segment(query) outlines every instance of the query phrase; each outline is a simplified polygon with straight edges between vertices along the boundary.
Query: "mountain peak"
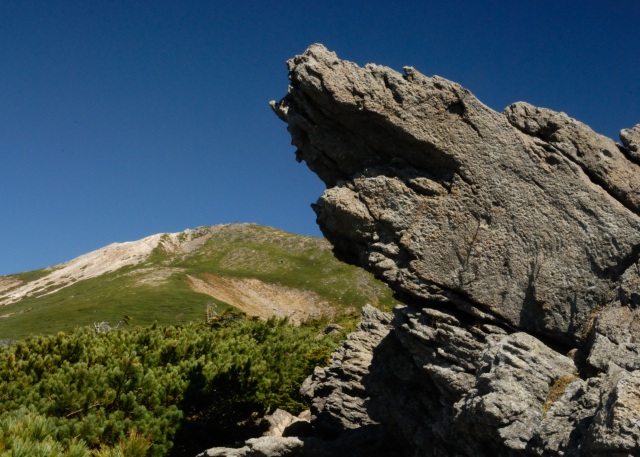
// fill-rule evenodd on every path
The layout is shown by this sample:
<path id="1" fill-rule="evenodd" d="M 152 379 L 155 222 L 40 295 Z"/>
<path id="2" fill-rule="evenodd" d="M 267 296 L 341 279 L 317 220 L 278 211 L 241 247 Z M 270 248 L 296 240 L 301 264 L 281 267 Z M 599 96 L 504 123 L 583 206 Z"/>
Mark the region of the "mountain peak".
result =
<path id="1" fill-rule="evenodd" d="M 291 234 L 274 228 L 250 224 L 226 224 L 185 230 L 181 232 L 155 234 L 136 241 L 113 243 L 64 263 L 41 270 L 0 277 L 0 338 L 20 337 L 32 332 L 70 330 L 76 325 L 89 325 L 96 321 L 117 321 L 125 314 L 133 317 L 136 324 L 150 324 L 156 321 L 165 324 L 203 320 L 208 307 L 220 312 L 229 307 L 237 308 L 249 315 L 263 318 L 286 317 L 297 323 L 312 318 L 354 311 L 368 303 L 391 305 L 391 291 L 363 270 L 341 263 L 332 256 L 330 244 L 325 239 Z"/>

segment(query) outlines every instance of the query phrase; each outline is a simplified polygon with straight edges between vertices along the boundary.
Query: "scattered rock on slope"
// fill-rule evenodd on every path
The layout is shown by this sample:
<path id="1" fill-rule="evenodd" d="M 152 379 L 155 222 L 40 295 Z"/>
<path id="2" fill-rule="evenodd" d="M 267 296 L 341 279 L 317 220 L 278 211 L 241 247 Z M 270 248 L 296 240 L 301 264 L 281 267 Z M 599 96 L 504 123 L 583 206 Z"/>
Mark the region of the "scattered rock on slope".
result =
<path id="1" fill-rule="evenodd" d="M 328 186 L 314 207 L 323 233 L 333 244 L 337 257 L 362 266 L 385 280 L 408 305 L 395 310 L 391 331 L 373 348 L 370 366 L 364 374 L 358 361 L 347 358 L 337 366 L 317 372 L 312 380 L 315 405 L 330 405 L 333 393 L 346 390 L 325 375 L 336 370 L 355 376 L 338 382 L 363 386 L 352 390 L 365 408 L 360 429 L 379 424 L 371 437 L 396 437 L 396 455 L 473 456 L 556 455 L 638 455 L 640 451 L 640 331 L 638 305 L 640 235 L 639 196 L 638 139 L 638 126 L 622 132 L 620 146 L 565 115 L 518 102 L 501 113 L 493 112 L 460 85 L 439 77 L 426 77 L 408 66 L 402 74 L 378 65 L 359 66 L 341 59 L 320 45 L 314 45 L 289 62 L 289 94 L 271 107 L 287 125 L 298 155 Z M 359 429 L 349 408 L 330 408 L 331 440 Z M 323 432 L 322 407 L 318 406 L 314 426 L 319 437 Z M 316 455 L 312 447 L 299 446 L 290 455 Z"/>

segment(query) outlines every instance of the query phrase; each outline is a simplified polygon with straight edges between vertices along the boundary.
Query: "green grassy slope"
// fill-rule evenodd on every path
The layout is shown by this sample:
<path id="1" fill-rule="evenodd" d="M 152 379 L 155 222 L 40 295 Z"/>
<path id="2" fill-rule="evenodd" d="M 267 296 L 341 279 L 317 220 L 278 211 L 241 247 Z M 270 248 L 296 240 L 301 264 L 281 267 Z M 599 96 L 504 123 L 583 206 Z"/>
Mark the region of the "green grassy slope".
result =
<path id="1" fill-rule="evenodd" d="M 161 244 L 144 263 L 125 267 L 98 277 L 78 281 L 54 293 L 30 297 L 0 308 L 0 332 L 0 339 L 20 339 L 30 334 L 53 333 L 104 321 L 115 324 L 125 315 L 131 316 L 133 325 L 148 325 L 156 322 L 162 325 L 203 321 L 207 304 L 215 304 L 219 311 L 228 306 L 207 295 L 195 292 L 184 282 L 187 275 L 198 277 L 207 273 L 236 278 L 254 278 L 265 282 L 316 293 L 338 310 L 358 309 L 367 303 L 387 307 L 393 304 L 390 290 L 363 270 L 341 263 L 334 258 L 327 240 L 290 234 L 276 229 L 250 224 L 234 224 L 214 228 L 211 237 L 202 245 L 187 254 L 168 253 Z M 11 276 L 22 281 L 29 281 L 47 274 L 43 269 Z M 150 274 L 159 271 L 165 272 L 163 281 L 141 281 Z"/>

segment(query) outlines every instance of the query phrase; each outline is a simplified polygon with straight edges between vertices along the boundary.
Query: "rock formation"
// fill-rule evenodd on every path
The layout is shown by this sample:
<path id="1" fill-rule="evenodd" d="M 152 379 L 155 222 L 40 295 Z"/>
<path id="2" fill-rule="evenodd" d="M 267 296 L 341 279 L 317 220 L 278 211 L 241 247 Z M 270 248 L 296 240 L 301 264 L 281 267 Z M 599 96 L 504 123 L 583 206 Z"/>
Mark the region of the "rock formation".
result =
<path id="1" fill-rule="evenodd" d="M 321 46 L 312 46 L 306 53 L 289 62 L 291 83 L 288 95 L 273 108 L 288 124 L 299 160 L 304 160 L 329 187 L 315 206 L 322 232 L 334 244 L 336 255 L 376 273 L 400 293 L 419 305 L 438 303 L 511 330 L 520 329 L 576 347 L 585 339 L 594 313 L 620 296 L 620 278 L 636 260 L 640 234 L 640 221 L 636 215 L 640 198 L 639 167 L 625 158 L 623 148 L 563 114 L 518 103 L 507 108 L 503 114 L 492 111 L 461 86 L 439 77 L 428 78 L 407 67 L 403 76 L 385 67 L 370 64 L 363 68 L 341 60 Z"/>
<path id="2" fill-rule="evenodd" d="M 273 427 L 261 437 L 247 440 L 242 448 L 211 448 L 196 457 L 248 457 L 252 456 L 271 457 L 302 455 L 312 457 L 329 457 L 336 456 L 365 457 L 379 455 L 390 456 L 395 455 L 397 445 L 394 440 L 381 425 L 369 417 L 368 406 L 369 395 L 364 383 L 372 363 L 373 351 L 389 334 L 391 317 L 367 304 L 362 311 L 362 318 L 357 330 L 349 335 L 345 343 L 332 355 L 330 366 L 326 368 L 316 367 L 314 375 L 306 380 L 301 390 L 312 402 L 313 426 L 304 420 L 297 420 L 292 417 L 289 423 L 282 427 Z M 272 416 L 265 419 L 270 423 L 275 422 Z"/>
<path id="3" fill-rule="evenodd" d="M 640 125 L 621 132 L 619 145 L 564 114 L 518 102 L 497 113 L 482 104 L 465 88 L 439 77 L 426 77 L 408 66 L 402 74 L 378 65 L 359 66 L 339 59 L 318 44 L 288 62 L 291 81 L 287 97 L 271 106 L 288 127 L 298 155 L 328 186 L 314 207 L 321 228 L 339 258 L 360 265 L 386 281 L 405 304 L 395 309 L 391 331 L 374 349 L 369 373 L 363 375 L 360 413 L 397 440 L 398 455 L 639 455 L 640 449 L 640 316 L 638 311 L 640 276 Z M 308 383 L 314 386 L 313 414 L 319 434 L 328 423 L 337 424 L 332 433 L 353 429 L 354 411 L 331 408 L 333 394 L 341 389 L 320 370 Z"/>
<path id="4" fill-rule="evenodd" d="M 368 348 L 352 346 L 362 337 L 350 338 L 328 368 L 318 370 L 303 389 L 313 396 L 312 423 L 316 436 L 335 441 L 355 430 L 376 427 L 368 439 L 384 436 L 387 443 L 394 442 L 395 456 L 514 456 L 518 455 L 617 456 L 640 455 L 640 262 L 640 124 L 621 133 L 619 145 L 564 114 L 516 102 L 500 114 L 483 105 L 467 89 L 440 77 L 426 77 L 408 66 L 402 74 L 378 65 L 359 66 L 341 59 L 320 45 L 316 45 L 289 61 L 289 94 L 271 107 L 288 126 L 299 162 L 304 160 L 328 187 L 314 207 L 319 225 L 338 257 L 373 272 L 388 283 L 405 305 L 395 308 L 390 330 L 373 348 L 368 373 L 361 365 L 365 357 L 343 357 Z M 369 315 L 359 331 L 382 335 L 386 317 Z M 299 442 L 295 455 L 316 455 L 318 449 Z"/>

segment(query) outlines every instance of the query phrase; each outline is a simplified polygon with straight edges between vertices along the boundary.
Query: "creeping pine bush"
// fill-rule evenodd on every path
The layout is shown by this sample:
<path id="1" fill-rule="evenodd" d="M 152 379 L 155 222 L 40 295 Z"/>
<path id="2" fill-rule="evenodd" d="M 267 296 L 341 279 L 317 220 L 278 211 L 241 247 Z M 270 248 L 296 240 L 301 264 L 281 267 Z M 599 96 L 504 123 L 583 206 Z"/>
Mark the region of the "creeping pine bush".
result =
<path id="1" fill-rule="evenodd" d="M 317 338 L 320 323 L 294 327 L 285 320 L 271 319 L 267 321 L 235 319 L 214 329 L 202 325 L 138 328 L 97 334 L 91 329 L 79 329 L 70 334 L 31 337 L 0 351 L 0 456 L 85 456 L 102 457 L 125 456 L 162 456 L 168 453 L 177 432 L 197 423 L 212 430 L 232 427 L 255 412 L 261 412 L 276 406 L 296 412 L 306 408 L 298 393 L 299 386 L 316 364 L 326 363 L 329 354 L 339 343 L 340 335 Z"/>

